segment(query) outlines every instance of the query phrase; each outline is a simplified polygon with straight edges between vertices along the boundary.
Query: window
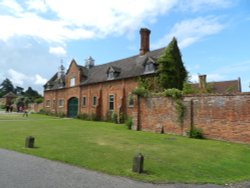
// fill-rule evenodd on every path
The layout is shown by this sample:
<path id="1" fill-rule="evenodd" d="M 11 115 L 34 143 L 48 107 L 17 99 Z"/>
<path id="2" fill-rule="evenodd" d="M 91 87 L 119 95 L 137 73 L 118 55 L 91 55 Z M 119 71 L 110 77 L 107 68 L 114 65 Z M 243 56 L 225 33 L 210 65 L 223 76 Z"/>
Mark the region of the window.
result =
<path id="1" fill-rule="evenodd" d="M 109 71 L 108 74 L 108 80 L 110 80 L 114 79 L 114 72 L 113 71 Z"/>
<path id="2" fill-rule="evenodd" d="M 53 109 L 57 108 L 56 107 L 56 100 L 53 100 Z"/>
<path id="3" fill-rule="evenodd" d="M 130 107 L 134 107 L 134 98 L 132 94 L 131 93 L 128 97 L 128 106 Z"/>
<path id="4" fill-rule="evenodd" d="M 82 107 L 86 107 L 86 96 L 83 96 L 82 99 Z"/>
<path id="5" fill-rule="evenodd" d="M 70 87 L 76 86 L 75 85 L 75 77 L 72 77 L 70 80 Z"/>
<path id="6" fill-rule="evenodd" d="M 46 100 L 46 107 L 50 107 L 50 100 Z"/>
<path id="7" fill-rule="evenodd" d="M 109 95 L 108 103 L 108 107 L 109 111 L 113 111 L 114 109 L 114 95 Z"/>
<path id="8" fill-rule="evenodd" d="M 59 107 L 63 107 L 64 105 L 64 101 L 65 100 L 61 99 L 59 101 Z"/>
<path id="9" fill-rule="evenodd" d="M 146 73 L 150 72 L 154 72 L 155 71 L 155 67 L 153 63 L 151 62 L 152 63 L 147 63 L 145 66 L 145 71 Z"/>
<path id="10" fill-rule="evenodd" d="M 97 97 L 95 96 L 93 96 L 92 101 L 92 106 L 96 106 L 97 104 Z"/>

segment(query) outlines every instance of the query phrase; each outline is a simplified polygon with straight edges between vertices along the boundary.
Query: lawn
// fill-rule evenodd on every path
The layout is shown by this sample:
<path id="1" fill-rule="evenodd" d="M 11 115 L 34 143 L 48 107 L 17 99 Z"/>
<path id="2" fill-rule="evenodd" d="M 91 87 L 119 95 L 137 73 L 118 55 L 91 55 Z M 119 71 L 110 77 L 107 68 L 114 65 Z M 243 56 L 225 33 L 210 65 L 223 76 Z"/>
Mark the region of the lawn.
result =
<path id="1" fill-rule="evenodd" d="M 63 162 L 113 175 L 125 176 L 145 181 L 167 183 L 177 182 L 194 183 L 208 183 L 223 184 L 250 180 L 250 145 L 236 144 L 232 143 L 208 140 L 200 140 L 185 138 L 185 137 L 145 132 L 141 132 L 127 130 L 126 126 L 103 122 L 95 122 L 72 119 L 63 119 L 34 114 L 31 115 L 27 118 L 23 118 L 21 114 L 15 115 L 0 115 L 0 147 Z M 144 164 L 145 173 L 141 174 L 136 174 L 131 171 L 132 167 L 132 159 L 139 152 L 143 154 L 145 159 Z M 24 139 L 30 135 L 35 136 L 35 149 L 28 149 L 24 148 Z"/>

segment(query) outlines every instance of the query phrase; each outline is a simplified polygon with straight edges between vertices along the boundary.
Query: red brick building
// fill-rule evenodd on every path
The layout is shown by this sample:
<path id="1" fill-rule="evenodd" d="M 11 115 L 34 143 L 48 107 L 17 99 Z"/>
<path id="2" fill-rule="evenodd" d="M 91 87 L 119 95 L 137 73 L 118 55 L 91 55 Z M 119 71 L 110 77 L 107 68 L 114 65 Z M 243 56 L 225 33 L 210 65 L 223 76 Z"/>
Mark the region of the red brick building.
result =
<path id="1" fill-rule="evenodd" d="M 70 66 L 65 74 L 64 69 L 62 65 L 59 70 L 44 86 L 44 109 L 56 113 L 63 113 L 70 117 L 74 117 L 78 114 L 95 114 L 98 118 L 105 119 L 109 112 L 114 112 L 118 115 L 122 113 L 125 114 L 130 114 L 131 108 L 134 105 L 128 103 L 128 97 L 131 92 L 137 85 L 137 81 L 138 77 L 142 76 L 155 74 L 156 69 L 155 65 L 157 60 L 163 52 L 163 48 L 149 52 L 149 40 L 150 30 L 144 28 L 140 30 L 141 38 L 141 44 L 140 53 L 137 55 L 105 64 L 94 66 L 94 60 L 90 57 L 85 61 L 85 66 L 78 65 L 75 60 L 72 60 Z"/>
<path id="2" fill-rule="evenodd" d="M 94 61 L 90 56 L 86 61 L 84 66 L 77 64 L 75 60 L 72 60 L 68 70 L 64 73 L 64 66 L 60 67 L 58 72 L 44 85 L 44 109 L 53 113 L 63 113 L 72 118 L 78 114 L 93 114 L 100 119 L 106 119 L 108 113 L 115 112 L 119 117 L 120 113 L 131 116 L 133 109 L 133 102 L 129 96 L 132 91 L 138 84 L 138 77 L 143 76 L 153 76 L 156 72 L 156 62 L 163 52 L 164 48 L 159 49 L 152 51 L 148 50 L 150 49 L 149 40 L 150 30 L 143 28 L 140 31 L 141 39 L 140 44 L 140 53 L 137 55 L 105 64 L 94 66 Z"/>

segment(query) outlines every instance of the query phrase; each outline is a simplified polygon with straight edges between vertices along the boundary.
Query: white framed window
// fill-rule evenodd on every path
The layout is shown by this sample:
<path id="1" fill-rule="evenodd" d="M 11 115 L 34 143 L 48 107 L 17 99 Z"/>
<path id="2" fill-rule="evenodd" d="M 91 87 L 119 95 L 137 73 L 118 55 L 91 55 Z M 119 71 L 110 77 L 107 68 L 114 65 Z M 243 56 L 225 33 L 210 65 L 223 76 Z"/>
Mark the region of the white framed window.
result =
<path id="1" fill-rule="evenodd" d="M 128 99 L 128 106 L 130 107 L 134 107 L 134 96 L 131 94 L 129 94 Z"/>
<path id="2" fill-rule="evenodd" d="M 108 102 L 108 107 L 109 111 L 114 111 L 114 95 L 109 95 Z"/>
<path id="3" fill-rule="evenodd" d="M 56 107 L 56 100 L 53 100 L 53 106 L 52 106 L 54 110 Z"/>
<path id="4" fill-rule="evenodd" d="M 95 96 L 93 96 L 92 101 L 92 106 L 96 106 L 97 104 L 97 97 Z"/>
<path id="5" fill-rule="evenodd" d="M 108 74 L 108 80 L 113 80 L 114 78 L 114 72 L 113 71 L 109 71 Z"/>
<path id="6" fill-rule="evenodd" d="M 87 100 L 86 96 L 83 96 L 82 99 L 82 107 L 86 107 L 86 104 Z"/>
<path id="7" fill-rule="evenodd" d="M 63 107 L 64 105 L 64 100 L 63 99 L 59 99 L 59 107 Z"/>
<path id="8" fill-rule="evenodd" d="M 48 107 L 50 107 L 50 100 L 46 100 L 45 106 Z"/>
<path id="9" fill-rule="evenodd" d="M 155 65 L 152 63 L 147 63 L 145 66 L 145 71 L 144 69 L 145 73 L 147 73 L 154 72 L 155 70 Z"/>
<path id="10" fill-rule="evenodd" d="M 76 86 L 75 85 L 75 77 L 72 77 L 70 80 L 70 87 Z"/>

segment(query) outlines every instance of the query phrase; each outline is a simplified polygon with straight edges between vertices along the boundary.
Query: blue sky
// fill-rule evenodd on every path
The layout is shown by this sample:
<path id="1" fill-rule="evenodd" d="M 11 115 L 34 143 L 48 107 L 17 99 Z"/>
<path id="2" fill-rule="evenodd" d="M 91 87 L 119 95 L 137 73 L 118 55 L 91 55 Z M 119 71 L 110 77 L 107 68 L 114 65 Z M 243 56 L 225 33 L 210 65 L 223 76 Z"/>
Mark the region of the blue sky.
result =
<path id="1" fill-rule="evenodd" d="M 140 44 L 139 31 L 143 26 L 151 29 L 150 44 L 151 50 L 167 46 L 174 35 L 177 39 L 182 53 L 182 58 L 189 73 L 191 81 L 196 82 L 198 74 L 206 74 L 208 81 L 219 81 L 241 79 L 243 91 L 249 91 L 250 75 L 250 0 L 104 0 L 26 0 L 0 0 L 0 21 L 1 25 L 0 34 L 0 82 L 9 77 L 14 85 L 26 88 L 30 86 L 42 93 L 45 82 L 52 77 L 57 70 L 62 59 L 66 69 L 73 57 L 79 65 L 84 65 L 84 60 L 89 56 L 93 56 L 96 65 L 128 57 L 139 53 Z"/>

